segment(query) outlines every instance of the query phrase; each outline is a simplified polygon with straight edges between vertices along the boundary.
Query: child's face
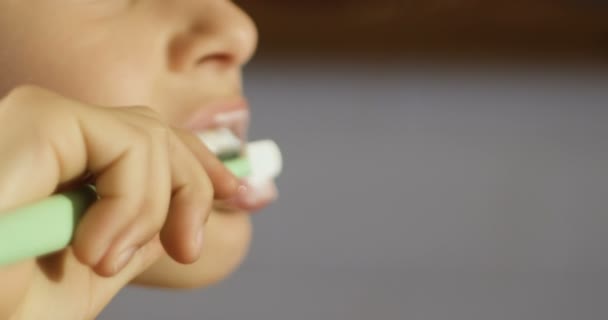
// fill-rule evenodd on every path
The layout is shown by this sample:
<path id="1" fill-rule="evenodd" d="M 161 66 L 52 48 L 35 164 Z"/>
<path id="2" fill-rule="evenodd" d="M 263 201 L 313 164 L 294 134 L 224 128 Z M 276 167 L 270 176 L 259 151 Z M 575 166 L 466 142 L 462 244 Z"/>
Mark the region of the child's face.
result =
<path id="1" fill-rule="evenodd" d="M 257 44 L 257 33 L 252 21 L 230 1 L 223 0 L 0 0 L 0 97 L 13 87 L 24 84 L 34 84 L 92 104 L 110 106 L 146 105 L 159 111 L 168 122 L 177 127 L 184 127 L 190 118 L 207 106 L 238 103 L 242 95 L 241 68 L 251 57 Z"/>
<path id="2" fill-rule="evenodd" d="M 241 67 L 251 58 L 257 43 L 257 32 L 251 20 L 231 2 L 225 0 L 0 0 L 0 98 L 17 85 L 31 84 L 50 89 L 70 98 L 91 104 L 111 107 L 142 105 L 156 109 L 168 123 L 176 127 L 191 129 L 191 120 L 209 117 L 220 109 L 246 109 L 241 84 Z M 212 282 L 222 278 L 240 262 L 249 244 L 249 218 L 243 214 L 223 214 L 217 209 L 207 225 L 203 263 L 208 263 L 198 268 L 204 271 L 205 281 Z M 270 192 L 265 199 L 272 199 Z"/>

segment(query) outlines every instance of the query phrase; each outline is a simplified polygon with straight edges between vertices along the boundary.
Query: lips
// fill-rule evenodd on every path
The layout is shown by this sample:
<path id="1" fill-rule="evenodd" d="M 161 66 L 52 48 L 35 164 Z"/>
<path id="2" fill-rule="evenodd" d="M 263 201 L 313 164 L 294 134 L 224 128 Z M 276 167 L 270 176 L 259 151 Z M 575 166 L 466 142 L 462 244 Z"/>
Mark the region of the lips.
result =
<path id="1" fill-rule="evenodd" d="M 192 117 L 186 128 L 196 134 L 199 134 L 205 131 L 225 128 L 231 130 L 233 134 L 241 140 L 241 145 L 244 147 L 248 140 L 248 132 L 250 120 L 250 114 L 248 106 L 244 99 L 236 99 L 235 101 L 211 105 L 201 108 L 199 112 Z M 262 181 L 245 178 L 241 180 L 241 185 L 234 198 L 227 201 L 216 201 L 216 208 L 224 210 L 242 210 L 250 212 L 258 211 L 264 208 L 274 201 L 278 195 L 277 189 L 275 183 L 271 180 Z"/>
<path id="2" fill-rule="evenodd" d="M 197 111 L 190 118 L 184 127 L 194 133 L 200 133 L 209 130 L 223 128 L 229 128 L 244 144 L 247 140 L 247 135 L 250 119 L 249 108 L 247 102 L 244 98 L 236 98 L 199 107 Z"/>

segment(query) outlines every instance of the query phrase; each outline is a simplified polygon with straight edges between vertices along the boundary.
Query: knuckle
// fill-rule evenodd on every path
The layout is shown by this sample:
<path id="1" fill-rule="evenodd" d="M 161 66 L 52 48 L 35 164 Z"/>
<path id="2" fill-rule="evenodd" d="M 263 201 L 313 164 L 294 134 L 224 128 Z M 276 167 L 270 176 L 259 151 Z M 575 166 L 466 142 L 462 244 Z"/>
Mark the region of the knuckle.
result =
<path id="1" fill-rule="evenodd" d="M 158 164 L 161 159 L 159 158 L 164 158 L 163 163 L 169 158 L 171 145 L 171 133 L 169 128 L 161 123 L 156 122 L 147 126 L 139 131 L 140 144 L 145 144 L 148 151 L 148 155 L 151 157 L 160 157 L 157 159 L 150 159 L 151 163 Z M 161 170 L 164 168 L 154 168 L 157 170 Z"/>
<path id="2" fill-rule="evenodd" d="M 129 127 L 127 130 L 126 137 L 128 137 L 129 147 L 130 150 L 139 156 L 144 156 L 144 153 L 147 154 L 147 151 L 143 151 L 148 149 L 150 144 L 150 136 L 145 129 L 138 127 Z M 141 158 L 137 160 L 142 160 Z"/>
<path id="3" fill-rule="evenodd" d="M 126 110 L 128 111 L 150 119 L 159 121 L 163 118 L 162 117 L 158 111 L 150 107 L 141 105 L 136 105 L 138 106 L 132 106 L 126 107 L 125 111 Z"/>
<path id="4" fill-rule="evenodd" d="M 23 85 L 13 88 L 0 102 L 0 107 L 4 114 L 8 114 L 8 116 L 16 121 L 26 121 L 37 129 L 43 130 L 47 130 L 47 127 L 61 126 L 65 123 L 64 119 L 68 119 L 70 113 L 65 107 L 70 103 L 54 103 L 61 98 L 49 90 L 33 85 Z"/>
<path id="5" fill-rule="evenodd" d="M 172 130 L 169 125 L 164 122 L 161 115 L 154 109 L 144 106 L 134 106 L 126 108 L 132 113 L 139 115 L 138 123 L 139 131 L 144 139 L 144 135 L 146 142 L 155 144 L 162 143 L 163 146 L 168 146 L 170 142 L 170 138 L 172 133 Z"/>
<path id="6" fill-rule="evenodd" d="M 51 106 L 47 106 L 49 99 L 43 96 L 44 89 L 32 86 L 22 86 L 14 89 L 3 99 L 0 102 L 0 121 L 8 134 L 17 137 L 18 135 L 20 143 L 26 143 L 30 150 L 46 150 L 47 152 L 53 141 L 60 141 L 69 136 L 67 133 L 73 124 L 70 112 L 65 108 Z"/>
<path id="7" fill-rule="evenodd" d="M 20 86 L 12 89 L 4 96 L 0 102 L 0 110 L 2 111 L 2 115 L 6 115 L 10 118 L 15 119 L 15 117 L 19 115 L 19 112 L 23 112 L 26 108 L 36 106 L 36 105 L 33 101 L 36 94 L 36 88 L 29 86 Z"/>
<path id="8" fill-rule="evenodd" d="M 12 110 L 17 115 L 21 114 L 29 119 L 33 119 L 44 120 L 40 122 L 49 122 L 56 119 L 59 115 L 64 116 L 67 110 L 63 107 L 70 105 L 68 100 L 49 90 L 32 85 L 24 85 L 13 88 L 1 101 L 3 107 Z"/>
<path id="9" fill-rule="evenodd" d="M 158 121 L 154 121 L 150 126 L 149 130 L 149 134 L 155 143 L 160 143 L 164 147 L 169 147 L 172 133 L 168 125 L 162 122 Z"/>
<path id="10" fill-rule="evenodd" d="M 28 102 L 35 98 L 39 96 L 43 93 L 44 89 L 33 85 L 21 85 L 11 89 L 4 100 L 5 101 L 19 104 L 21 102 Z"/>
<path id="11" fill-rule="evenodd" d="M 151 141 L 148 134 L 144 131 L 139 130 L 133 136 L 132 144 L 131 148 L 133 149 L 133 153 L 137 155 L 138 161 L 144 161 L 150 154 L 151 145 Z"/>

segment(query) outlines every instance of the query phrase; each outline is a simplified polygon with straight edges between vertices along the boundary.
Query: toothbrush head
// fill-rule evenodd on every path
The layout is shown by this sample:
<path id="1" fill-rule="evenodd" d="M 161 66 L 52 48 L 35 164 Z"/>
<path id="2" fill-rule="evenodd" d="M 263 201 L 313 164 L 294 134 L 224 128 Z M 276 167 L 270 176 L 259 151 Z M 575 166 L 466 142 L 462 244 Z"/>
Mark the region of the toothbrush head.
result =
<path id="1" fill-rule="evenodd" d="M 277 144 L 271 140 L 261 140 L 248 143 L 242 152 L 243 146 L 243 142 L 230 130 L 226 128 L 220 128 L 199 133 L 198 136 L 205 145 L 222 160 L 227 167 L 236 175 L 240 177 L 245 177 L 251 180 L 266 180 L 276 178 L 282 170 L 282 158 L 280 150 Z"/>
<path id="2" fill-rule="evenodd" d="M 229 158 L 239 154 L 243 146 L 243 142 L 228 128 L 218 128 L 220 129 L 209 130 L 198 134 L 199 139 L 206 145 L 209 150 L 221 158 Z"/>
<path id="3" fill-rule="evenodd" d="M 246 147 L 245 157 L 247 158 L 251 169 L 249 176 L 250 179 L 256 180 L 264 180 L 276 178 L 281 173 L 283 164 L 281 152 L 277 144 L 271 140 L 261 140 L 249 143 Z"/>

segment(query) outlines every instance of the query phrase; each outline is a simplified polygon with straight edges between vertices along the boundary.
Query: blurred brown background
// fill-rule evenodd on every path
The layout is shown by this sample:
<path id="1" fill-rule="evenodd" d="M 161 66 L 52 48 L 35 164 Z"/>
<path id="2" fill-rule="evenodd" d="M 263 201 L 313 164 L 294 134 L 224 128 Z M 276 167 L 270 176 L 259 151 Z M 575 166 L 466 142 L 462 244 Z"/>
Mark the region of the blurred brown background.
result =
<path id="1" fill-rule="evenodd" d="M 547 53 L 554 57 L 583 57 L 608 58 L 608 1 L 596 0 L 564 0 L 560 1 L 542 0 L 498 0 L 492 1 L 470 0 L 328 0 L 289 1 L 281 0 L 238 1 L 256 20 L 261 33 L 260 55 L 267 57 L 272 54 L 289 55 L 323 54 L 327 55 L 348 53 L 348 57 L 367 56 L 372 54 L 391 55 L 429 55 L 446 56 L 460 55 L 519 56 L 526 57 L 540 54 L 545 58 Z"/>

